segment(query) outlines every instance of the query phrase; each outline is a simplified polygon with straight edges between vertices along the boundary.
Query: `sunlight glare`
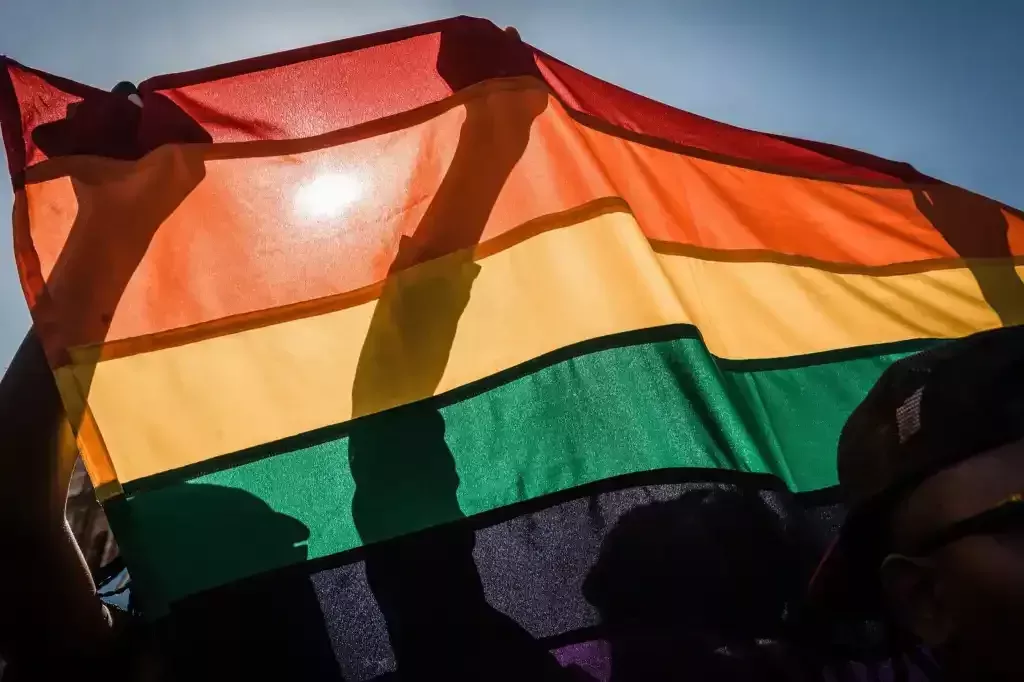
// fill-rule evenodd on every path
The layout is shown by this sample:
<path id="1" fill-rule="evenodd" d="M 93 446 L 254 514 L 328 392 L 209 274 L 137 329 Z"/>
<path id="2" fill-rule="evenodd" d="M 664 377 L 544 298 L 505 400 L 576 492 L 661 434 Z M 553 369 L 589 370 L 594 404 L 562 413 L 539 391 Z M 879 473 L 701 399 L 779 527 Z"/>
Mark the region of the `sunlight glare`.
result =
<path id="1" fill-rule="evenodd" d="M 295 206 L 297 211 L 308 218 L 321 219 L 337 217 L 363 196 L 363 185 L 359 178 L 349 173 L 331 173 L 318 176 L 298 189 L 295 196 Z"/>

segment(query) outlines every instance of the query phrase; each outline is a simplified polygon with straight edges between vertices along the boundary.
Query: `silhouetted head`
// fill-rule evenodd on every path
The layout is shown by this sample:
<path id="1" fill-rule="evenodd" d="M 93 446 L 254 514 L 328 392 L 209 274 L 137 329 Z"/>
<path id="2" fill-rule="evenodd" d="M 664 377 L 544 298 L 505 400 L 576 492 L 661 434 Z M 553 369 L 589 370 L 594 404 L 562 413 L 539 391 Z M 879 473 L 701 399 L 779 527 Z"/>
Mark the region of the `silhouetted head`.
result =
<path id="1" fill-rule="evenodd" d="M 305 561 L 310 531 L 301 521 L 274 510 L 263 500 L 248 492 L 227 486 L 187 483 L 149 491 L 131 500 L 119 498 L 106 506 L 123 545 L 134 547 L 131 569 L 139 584 L 139 595 L 144 601 L 143 606 L 158 607 L 182 594 L 200 592 L 247 576 Z"/>
<path id="2" fill-rule="evenodd" d="M 160 621 L 162 648 L 169 679 L 291 679 L 337 681 L 342 680 L 318 598 L 303 563 L 306 558 L 310 530 L 299 520 L 275 510 L 260 498 L 239 489 L 209 484 L 184 484 L 163 503 L 163 509 L 146 512 L 159 517 L 165 528 L 154 528 L 155 519 L 145 526 L 166 540 L 159 555 L 149 559 L 163 564 L 162 571 L 175 571 L 177 580 L 192 584 L 193 594 L 173 604 L 170 614 Z"/>
<path id="3" fill-rule="evenodd" d="M 600 611 L 603 622 L 616 629 L 621 627 L 681 631 L 726 639 L 745 639 L 770 636 L 780 624 L 787 600 L 799 594 L 803 574 L 795 544 L 782 527 L 779 520 L 757 493 L 728 488 L 692 491 L 675 500 L 642 506 L 625 514 L 605 540 L 598 561 L 584 583 L 584 597 Z"/>
<path id="4" fill-rule="evenodd" d="M 972 679 L 1024 679 L 1024 654 L 1018 646 L 1024 629 L 1024 446 L 1024 327 L 982 333 L 897 362 L 887 371 L 846 423 L 839 444 L 839 476 L 851 511 L 839 540 L 820 568 L 812 586 L 812 596 L 821 605 L 847 614 L 874 615 L 885 612 L 935 651 L 954 676 L 965 670 Z"/>
<path id="5" fill-rule="evenodd" d="M 181 502 L 190 506 L 190 518 L 203 518 L 202 529 L 186 526 L 181 530 L 194 538 L 205 562 L 222 562 L 259 566 L 267 563 L 262 557 L 273 555 L 279 558 L 269 563 L 301 561 L 307 557 L 306 544 L 310 536 L 309 529 L 297 519 L 274 510 L 263 500 L 243 490 L 213 485 L 188 484 Z"/>

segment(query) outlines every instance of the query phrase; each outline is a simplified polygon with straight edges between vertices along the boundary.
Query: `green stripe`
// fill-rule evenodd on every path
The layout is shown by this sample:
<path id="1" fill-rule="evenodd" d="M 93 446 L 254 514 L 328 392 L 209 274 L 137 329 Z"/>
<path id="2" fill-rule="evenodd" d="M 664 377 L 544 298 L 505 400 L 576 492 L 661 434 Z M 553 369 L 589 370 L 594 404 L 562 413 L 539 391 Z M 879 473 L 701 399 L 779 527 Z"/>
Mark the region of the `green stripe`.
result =
<path id="1" fill-rule="evenodd" d="M 851 351 L 846 353 L 779 360 L 780 369 L 765 362 L 724 362 L 713 357 L 691 328 L 674 327 L 626 338 L 676 337 L 626 346 L 620 337 L 603 350 L 527 367 L 530 372 L 442 406 L 428 402 L 391 411 L 246 453 L 234 467 L 175 480 L 163 479 L 110 506 L 112 522 L 128 559 L 146 557 L 145 566 L 134 562 L 139 581 L 154 588 L 150 600 L 171 600 L 223 583 L 308 558 L 323 557 L 373 542 L 618 475 L 676 467 L 725 469 L 777 475 L 795 493 L 835 485 L 835 446 L 844 419 L 890 363 L 927 343 Z M 293 546 L 308 534 L 307 546 Z"/>

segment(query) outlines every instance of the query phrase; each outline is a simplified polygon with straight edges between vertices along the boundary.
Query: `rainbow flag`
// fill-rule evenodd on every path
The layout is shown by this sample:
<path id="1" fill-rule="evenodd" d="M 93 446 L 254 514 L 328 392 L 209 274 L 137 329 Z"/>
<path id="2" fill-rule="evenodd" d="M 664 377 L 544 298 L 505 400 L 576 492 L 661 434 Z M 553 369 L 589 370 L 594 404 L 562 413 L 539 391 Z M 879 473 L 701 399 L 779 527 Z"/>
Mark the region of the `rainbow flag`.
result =
<path id="1" fill-rule="evenodd" d="M 156 614 L 277 575 L 308 576 L 337 653 L 359 640 L 377 654 L 344 659 L 347 680 L 385 673 L 395 656 L 365 642 L 403 643 L 387 604 L 460 587 L 429 567 L 451 555 L 489 607 L 535 638 L 564 638 L 612 616 L 581 585 L 622 518 L 704 484 L 750 490 L 807 508 L 834 502 L 836 441 L 846 417 L 890 362 L 933 343 L 1024 320 L 1024 216 L 1006 206 L 930 178 L 908 166 L 833 146 L 739 129 L 675 109 L 589 76 L 482 20 L 459 18 L 144 81 L 133 98 L 91 88 L 5 60 L 0 61 L 0 119 L 15 189 L 15 248 L 22 284 L 88 470 L 106 509 L 144 605 Z M 416 574 L 404 577 L 389 548 L 401 547 Z"/>

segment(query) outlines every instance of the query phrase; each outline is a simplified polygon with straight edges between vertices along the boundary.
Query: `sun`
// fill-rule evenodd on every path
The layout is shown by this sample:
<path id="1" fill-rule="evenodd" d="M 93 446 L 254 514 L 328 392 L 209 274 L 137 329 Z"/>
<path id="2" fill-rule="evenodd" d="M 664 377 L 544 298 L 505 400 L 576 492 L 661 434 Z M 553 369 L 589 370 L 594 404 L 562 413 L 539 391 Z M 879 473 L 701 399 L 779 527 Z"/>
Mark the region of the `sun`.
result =
<path id="1" fill-rule="evenodd" d="M 364 189 L 363 184 L 356 175 L 349 173 L 331 173 L 319 175 L 296 191 L 294 202 L 296 211 L 306 217 L 314 219 L 324 219 L 337 217 L 343 214 L 348 208 L 362 197 Z"/>

